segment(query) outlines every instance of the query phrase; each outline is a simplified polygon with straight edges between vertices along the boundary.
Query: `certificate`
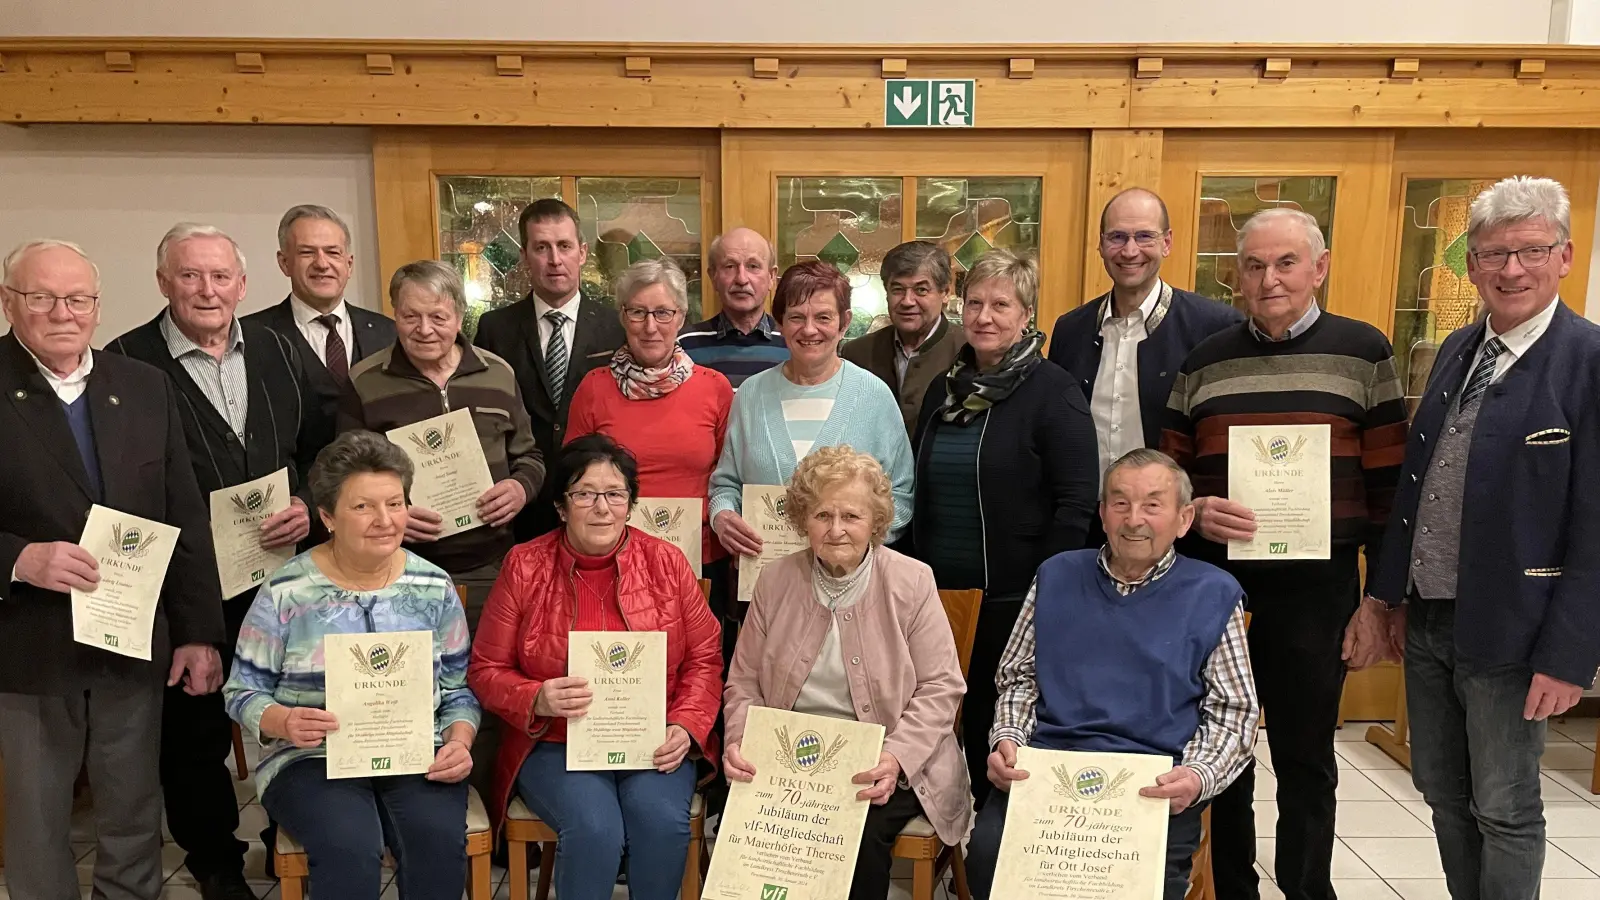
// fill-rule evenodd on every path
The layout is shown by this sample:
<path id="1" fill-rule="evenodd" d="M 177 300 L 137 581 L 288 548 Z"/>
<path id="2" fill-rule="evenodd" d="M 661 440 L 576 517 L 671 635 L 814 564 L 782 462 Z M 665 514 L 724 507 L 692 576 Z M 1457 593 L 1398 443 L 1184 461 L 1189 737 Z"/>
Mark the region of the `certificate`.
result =
<path id="1" fill-rule="evenodd" d="M 336 717 L 338 730 L 326 737 L 327 779 L 426 773 L 434 758 L 435 721 L 433 632 L 424 631 L 324 635 L 323 652 L 325 663 L 325 709 Z"/>
<path id="2" fill-rule="evenodd" d="M 1063 752 L 1019 747 L 1016 765 L 1031 777 L 1012 783 L 991 896 L 1059 900 L 1162 900 L 1170 806 L 1167 799 L 1141 797 L 1138 792 L 1172 769 L 1171 757 L 1140 754 Z"/>
<path id="3" fill-rule="evenodd" d="M 656 498 L 640 497 L 628 519 L 628 524 L 658 538 L 668 541 L 683 551 L 696 578 L 702 575 L 702 527 L 705 498 Z"/>
<path id="4" fill-rule="evenodd" d="M 262 478 L 214 491 L 209 494 L 211 528 L 223 598 L 232 598 L 261 584 L 296 552 L 293 545 L 267 551 L 260 546 L 260 526 L 265 519 L 288 508 L 290 500 L 287 469 L 281 469 Z"/>
<path id="5" fill-rule="evenodd" d="M 439 514 L 443 518 L 440 539 L 483 525 L 477 510 L 477 499 L 494 484 L 469 409 L 464 408 L 386 432 L 389 440 L 402 448 L 412 460 L 415 469 L 410 497 L 411 503 Z"/>
<path id="6" fill-rule="evenodd" d="M 869 803 L 855 798 L 863 786 L 850 782 L 855 775 L 877 766 L 885 730 L 879 725 L 752 706 L 748 710 L 741 755 L 757 770 L 752 783 L 732 782 L 703 896 L 717 900 L 833 900 L 848 897 Z"/>
<path id="7" fill-rule="evenodd" d="M 760 555 L 753 557 L 739 556 L 737 600 L 748 603 L 752 598 L 755 585 L 760 573 L 769 563 L 809 546 L 806 536 L 794 530 L 785 515 L 786 487 L 777 485 L 747 485 L 743 485 L 742 502 L 742 517 L 761 537 L 763 545 Z"/>
<path id="8" fill-rule="evenodd" d="M 568 675 L 586 678 L 593 697 L 586 715 L 567 720 L 567 771 L 652 769 L 654 752 L 666 741 L 666 636 L 664 632 L 635 632 L 573 631 L 568 636 Z"/>
<path id="9" fill-rule="evenodd" d="M 1229 498 L 1250 508 L 1255 513 L 1257 529 L 1251 540 L 1228 542 L 1228 560 L 1329 560 L 1331 553 L 1331 430 L 1328 424 L 1291 426 L 1230 426 L 1228 441 Z"/>
<path id="10" fill-rule="evenodd" d="M 71 590 L 71 603 L 74 639 L 78 642 L 137 659 L 150 660 L 154 618 L 165 576 L 181 529 L 95 504 L 91 507 L 79 545 L 97 559 L 100 579 L 94 591 Z"/>

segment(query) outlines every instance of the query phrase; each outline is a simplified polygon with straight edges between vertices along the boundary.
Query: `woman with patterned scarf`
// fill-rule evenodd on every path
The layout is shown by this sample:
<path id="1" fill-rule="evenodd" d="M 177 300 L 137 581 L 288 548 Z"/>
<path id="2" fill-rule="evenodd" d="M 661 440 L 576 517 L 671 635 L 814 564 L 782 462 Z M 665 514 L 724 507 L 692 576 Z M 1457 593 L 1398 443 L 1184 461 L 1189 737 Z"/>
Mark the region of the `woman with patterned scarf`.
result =
<path id="1" fill-rule="evenodd" d="M 565 442 L 593 433 L 604 433 L 633 453 L 637 461 L 640 498 L 707 498 L 710 475 L 721 453 L 734 391 L 726 377 L 714 370 L 694 364 L 676 340 L 688 310 L 686 279 L 681 270 L 668 259 L 637 261 L 625 271 L 616 284 L 616 301 L 627 339 L 607 367 L 590 371 L 577 388 L 571 403 Z M 702 501 L 701 572 L 709 578 L 727 554 L 711 531 Z"/>
<path id="2" fill-rule="evenodd" d="M 995 671 L 1039 564 L 1058 553 L 1083 547 L 1096 506 L 1098 448 L 1090 408 L 1074 377 L 1041 356 L 1045 336 L 1031 326 L 1038 290 L 1038 262 L 997 249 L 982 256 L 969 271 L 962 291 L 966 343 L 951 370 L 929 386 L 912 444 L 917 459 L 913 544 L 915 555 L 931 566 L 939 589 L 982 589 L 985 594 L 970 664 L 961 730 L 977 806 L 987 798 L 986 760 L 996 697 Z"/>

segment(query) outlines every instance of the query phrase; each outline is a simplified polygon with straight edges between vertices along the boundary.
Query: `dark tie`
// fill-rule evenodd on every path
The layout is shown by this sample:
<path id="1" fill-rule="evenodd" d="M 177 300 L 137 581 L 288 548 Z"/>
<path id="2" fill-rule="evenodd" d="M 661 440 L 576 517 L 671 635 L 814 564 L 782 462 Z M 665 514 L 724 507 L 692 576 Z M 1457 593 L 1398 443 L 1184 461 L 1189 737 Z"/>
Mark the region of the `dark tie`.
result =
<path id="1" fill-rule="evenodd" d="M 324 350 L 324 355 L 326 367 L 336 383 L 342 386 L 348 381 L 349 360 L 346 347 L 339 332 L 340 319 L 337 315 L 327 314 L 318 317 L 314 320 L 325 327 L 327 331 Z"/>
<path id="2" fill-rule="evenodd" d="M 1468 381 L 1460 399 L 1460 405 L 1463 409 L 1474 400 L 1481 396 L 1493 381 L 1498 357 L 1505 349 L 1503 343 L 1497 338 L 1490 337 L 1484 344 L 1482 353 Z"/>
<path id="3" fill-rule="evenodd" d="M 565 316 L 561 311 L 552 310 L 544 315 L 544 319 L 551 325 L 551 333 L 545 349 L 544 359 L 551 397 L 553 402 L 559 407 L 563 396 L 564 384 L 568 366 L 568 349 L 564 333 Z"/>

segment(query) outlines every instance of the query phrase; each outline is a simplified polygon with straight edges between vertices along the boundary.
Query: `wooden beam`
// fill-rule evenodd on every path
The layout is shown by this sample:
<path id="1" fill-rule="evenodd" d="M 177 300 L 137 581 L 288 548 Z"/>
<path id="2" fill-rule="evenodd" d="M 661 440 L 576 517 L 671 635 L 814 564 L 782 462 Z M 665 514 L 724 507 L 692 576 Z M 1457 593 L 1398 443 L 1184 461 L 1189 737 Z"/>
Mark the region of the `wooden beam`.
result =
<path id="1" fill-rule="evenodd" d="M 4 73 L 6 70 L 6 66 L 4 54 L 0 54 L 0 73 Z"/>
<path id="2" fill-rule="evenodd" d="M 1286 57 L 1269 57 L 1264 60 L 1262 73 L 1264 78 L 1273 79 L 1284 79 L 1288 77 L 1293 59 Z"/>
<path id="3" fill-rule="evenodd" d="M 395 70 L 393 56 L 385 53 L 366 54 L 366 68 L 368 73 L 372 75 L 393 75 Z"/>
<path id="4" fill-rule="evenodd" d="M 1159 78 L 1164 68 L 1164 60 L 1160 57 L 1141 57 L 1136 60 L 1135 73 L 1135 78 Z"/>
<path id="5" fill-rule="evenodd" d="M 234 55 L 234 65 L 237 72 L 244 74 L 264 74 L 266 70 L 262 53 L 240 52 Z"/>
<path id="6" fill-rule="evenodd" d="M 753 77 L 769 79 L 776 79 L 779 75 L 779 59 L 775 57 L 757 57 L 753 59 L 752 68 Z"/>
<path id="7" fill-rule="evenodd" d="M 624 72 L 627 77 L 645 78 L 650 76 L 652 68 L 651 58 L 647 56 L 627 56 L 624 60 Z"/>
<path id="8" fill-rule="evenodd" d="M 1088 194 L 1085 209 L 1087 221 L 1080 295 L 1067 305 L 1069 309 L 1107 292 L 1112 285 L 1099 256 L 1099 214 L 1106 203 L 1119 192 L 1136 186 L 1160 193 L 1164 134 L 1158 130 L 1097 129 L 1092 132 L 1090 139 Z"/>
<path id="9" fill-rule="evenodd" d="M 1033 78 L 1035 71 L 1035 61 L 1031 58 L 1012 58 L 1009 62 L 1008 76 L 1014 79 L 1024 79 Z"/>
<path id="10" fill-rule="evenodd" d="M 520 77 L 524 75 L 524 68 L 522 55 L 496 55 L 496 71 L 498 76 Z"/>
<path id="11" fill-rule="evenodd" d="M 881 77 L 885 79 L 894 78 L 902 78 L 906 76 L 908 71 L 908 62 L 906 58 L 883 58 L 881 62 Z"/>
<path id="12" fill-rule="evenodd" d="M 126 51 L 106 51 L 104 55 L 105 67 L 107 71 L 121 73 L 134 71 L 134 65 L 132 54 Z"/>

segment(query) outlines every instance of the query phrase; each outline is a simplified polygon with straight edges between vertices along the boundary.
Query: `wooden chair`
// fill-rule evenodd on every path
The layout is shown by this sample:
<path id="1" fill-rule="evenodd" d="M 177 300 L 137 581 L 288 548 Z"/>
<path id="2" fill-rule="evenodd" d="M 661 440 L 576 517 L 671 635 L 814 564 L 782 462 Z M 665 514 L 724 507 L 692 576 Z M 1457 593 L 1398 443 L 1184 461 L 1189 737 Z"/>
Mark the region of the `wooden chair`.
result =
<path id="1" fill-rule="evenodd" d="M 242 730 L 236 721 L 232 726 L 233 757 L 236 771 L 236 780 L 245 781 L 249 776 L 249 771 Z"/>
<path id="2" fill-rule="evenodd" d="M 926 817 L 919 815 L 902 829 L 893 847 L 893 858 L 912 860 L 913 866 L 911 900 L 933 900 L 938 879 L 947 867 L 951 869 L 955 890 L 959 900 L 970 900 L 963 854 L 960 847 L 945 846 Z M 964 678 L 968 671 L 983 595 L 981 590 L 952 591 L 942 589 L 939 594 L 954 635 L 960 668 Z"/>

